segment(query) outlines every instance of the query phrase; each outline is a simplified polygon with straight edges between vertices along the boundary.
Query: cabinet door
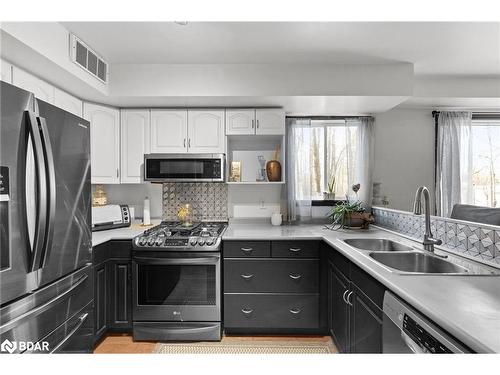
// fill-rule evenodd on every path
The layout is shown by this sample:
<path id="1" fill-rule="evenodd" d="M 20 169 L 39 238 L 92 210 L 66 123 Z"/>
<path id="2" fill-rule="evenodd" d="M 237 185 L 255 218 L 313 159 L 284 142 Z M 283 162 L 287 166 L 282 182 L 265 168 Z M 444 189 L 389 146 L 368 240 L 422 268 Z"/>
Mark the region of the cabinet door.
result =
<path id="1" fill-rule="evenodd" d="M 132 323 L 132 302 L 131 279 L 131 265 L 129 260 L 124 260 L 122 261 L 114 261 L 109 264 L 110 270 L 110 277 L 111 281 L 110 286 L 110 295 L 109 324 L 109 328 L 115 330 L 130 330 Z"/>
<path id="2" fill-rule="evenodd" d="M 187 152 L 187 110 L 151 110 L 151 142 L 150 153 L 180 153 Z"/>
<path id="3" fill-rule="evenodd" d="M 88 103 L 84 103 L 84 118 L 90 122 L 91 146 L 91 182 L 94 184 L 100 183 L 105 184 L 116 184 L 120 182 L 120 177 L 119 173 L 120 165 L 120 137 L 119 110 L 104 106 Z"/>
<path id="4" fill-rule="evenodd" d="M 269 135 L 283 135 L 285 132 L 285 115 L 283 110 L 277 109 L 256 109 L 256 134 Z"/>
<path id="5" fill-rule="evenodd" d="M 79 99 L 57 88 L 54 88 L 54 105 L 60 108 L 76 115 L 83 118 L 83 102 Z"/>
<path id="6" fill-rule="evenodd" d="M 354 353 L 382 353 L 382 332 L 383 312 L 375 305 L 365 297 L 360 292 L 356 290 L 349 299 L 353 305 L 351 309 L 351 351 Z"/>
<path id="7" fill-rule="evenodd" d="M 188 153 L 224 153 L 225 145 L 224 138 L 224 110 L 215 110 L 211 111 L 203 110 L 188 110 Z"/>
<path id="8" fill-rule="evenodd" d="M 107 330 L 107 301 L 108 297 L 107 282 L 108 280 L 106 263 L 103 263 L 94 267 L 94 338 L 97 342 Z"/>
<path id="9" fill-rule="evenodd" d="M 226 135 L 251 135 L 255 134 L 255 109 L 242 109 L 240 110 L 226 110 Z"/>
<path id="10" fill-rule="evenodd" d="M 4 60 L 0 58 L 0 79 L 5 82 L 12 84 L 12 65 L 8 63 Z"/>
<path id="11" fill-rule="evenodd" d="M 25 90 L 32 92 L 36 97 L 38 99 L 42 100 L 51 104 L 54 104 L 54 87 L 46 82 L 33 75 L 22 70 L 14 66 L 12 72 L 12 76 L 13 84 Z"/>
<path id="12" fill-rule="evenodd" d="M 345 302 L 343 297 L 345 292 L 349 290 L 349 282 L 330 262 L 329 267 L 329 286 L 328 290 L 329 300 L 329 325 L 331 334 L 340 352 L 345 353 L 349 352 L 349 308 L 350 306 Z"/>
<path id="13" fill-rule="evenodd" d="M 150 152 L 150 110 L 121 110 L 121 119 L 120 123 L 121 129 L 121 183 L 143 183 L 143 175 L 144 155 Z"/>

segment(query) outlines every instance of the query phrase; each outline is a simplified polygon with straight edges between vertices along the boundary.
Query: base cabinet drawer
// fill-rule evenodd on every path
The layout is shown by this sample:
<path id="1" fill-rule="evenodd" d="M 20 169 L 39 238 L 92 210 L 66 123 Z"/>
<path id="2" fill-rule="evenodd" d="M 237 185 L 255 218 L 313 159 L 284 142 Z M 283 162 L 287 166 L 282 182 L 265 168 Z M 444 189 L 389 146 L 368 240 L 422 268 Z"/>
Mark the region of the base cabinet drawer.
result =
<path id="1" fill-rule="evenodd" d="M 292 259 L 288 260 L 274 259 L 246 259 L 242 260 L 226 259 L 224 262 L 224 293 L 319 293 L 319 264 L 318 260 L 298 260 Z"/>
<path id="2" fill-rule="evenodd" d="M 292 241 L 273 241 L 271 247 L 271 253 L 273 258 L 319 258 L 319 242 L 314 240 L 310 240 L 300 241 L 294 240 Z"/>
<path id="3" fill-rule="evenodd" d="M 319 328 L 319 295 L 286 295 L 264 294 L 226 294 L 224 297 L 224 326 L 226 329 L 237 328 L 260 329 L 315 329 Z"/>
<path id="4" fill-rule="evenodd" d="M 238 257 L 246 258 L 257 257 L 270 257 L 271 253 L 271 246 L 269 241 L 225 241 L 223 247 L 223 254 L 225 258 Z"/>

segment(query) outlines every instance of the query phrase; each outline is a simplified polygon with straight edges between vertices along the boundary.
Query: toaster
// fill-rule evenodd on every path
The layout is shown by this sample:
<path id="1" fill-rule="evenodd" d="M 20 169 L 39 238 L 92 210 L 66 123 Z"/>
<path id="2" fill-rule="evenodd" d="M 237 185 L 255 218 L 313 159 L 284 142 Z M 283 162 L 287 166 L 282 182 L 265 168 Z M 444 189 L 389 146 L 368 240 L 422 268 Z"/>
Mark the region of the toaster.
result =
<path id="1" fill-rule="evenodd" d="M 125 227 L 129 227 L 131 223 L 130 211 L 128 205 L 106 205 L 104 206 L 92 207 L 92 231 L 98 231 L 119 228 Z"/>

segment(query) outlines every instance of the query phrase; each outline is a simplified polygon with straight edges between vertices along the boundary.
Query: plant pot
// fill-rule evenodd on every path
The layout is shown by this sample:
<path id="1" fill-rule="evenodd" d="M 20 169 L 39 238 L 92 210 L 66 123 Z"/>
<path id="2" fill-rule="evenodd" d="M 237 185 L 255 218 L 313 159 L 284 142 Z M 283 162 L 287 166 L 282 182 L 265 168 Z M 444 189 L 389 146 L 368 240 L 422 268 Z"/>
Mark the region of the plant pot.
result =
<path id="1" fill-rule="evenodd" d="M 349 214 L 349 215 L 346 221 L 345 226 L 351 229 L 368 229 L 369 225 L 369 224 L 373 222 L 373 218 L 371 214 L 362 212 L 356 212 Z"/>
<path id="2" fill-rule="evenodd" d="M 271 160 L 267 162 L 266 167 L 266 171 L 268 179 L 268 181 L 273 182 L 277 182 L 281 181 L 281 165 L 279 161 L 275 160 Z"/>
<path id="3" fill-rule="evenodd" d="M 335 200 L 335 193 L 325 192 L 323 194 L 323 199 L 326 200 Z"/>

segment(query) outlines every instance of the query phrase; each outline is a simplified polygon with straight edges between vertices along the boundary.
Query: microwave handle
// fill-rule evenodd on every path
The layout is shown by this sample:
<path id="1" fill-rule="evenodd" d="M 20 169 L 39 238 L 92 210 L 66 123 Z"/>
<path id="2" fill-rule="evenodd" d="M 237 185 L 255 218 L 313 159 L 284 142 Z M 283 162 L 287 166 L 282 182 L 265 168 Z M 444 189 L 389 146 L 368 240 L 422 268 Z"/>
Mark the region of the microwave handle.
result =
<path id="1" fill-rule="evenodd" d="M 184 258 L 163 258 L 141 257 L 134 257 L 134 261 L 139 264 L 162 265 L 175 265 L 198 264 L 216 264 L 220 259 L 219 255 L 214 257 L 206 257 Z"/>

